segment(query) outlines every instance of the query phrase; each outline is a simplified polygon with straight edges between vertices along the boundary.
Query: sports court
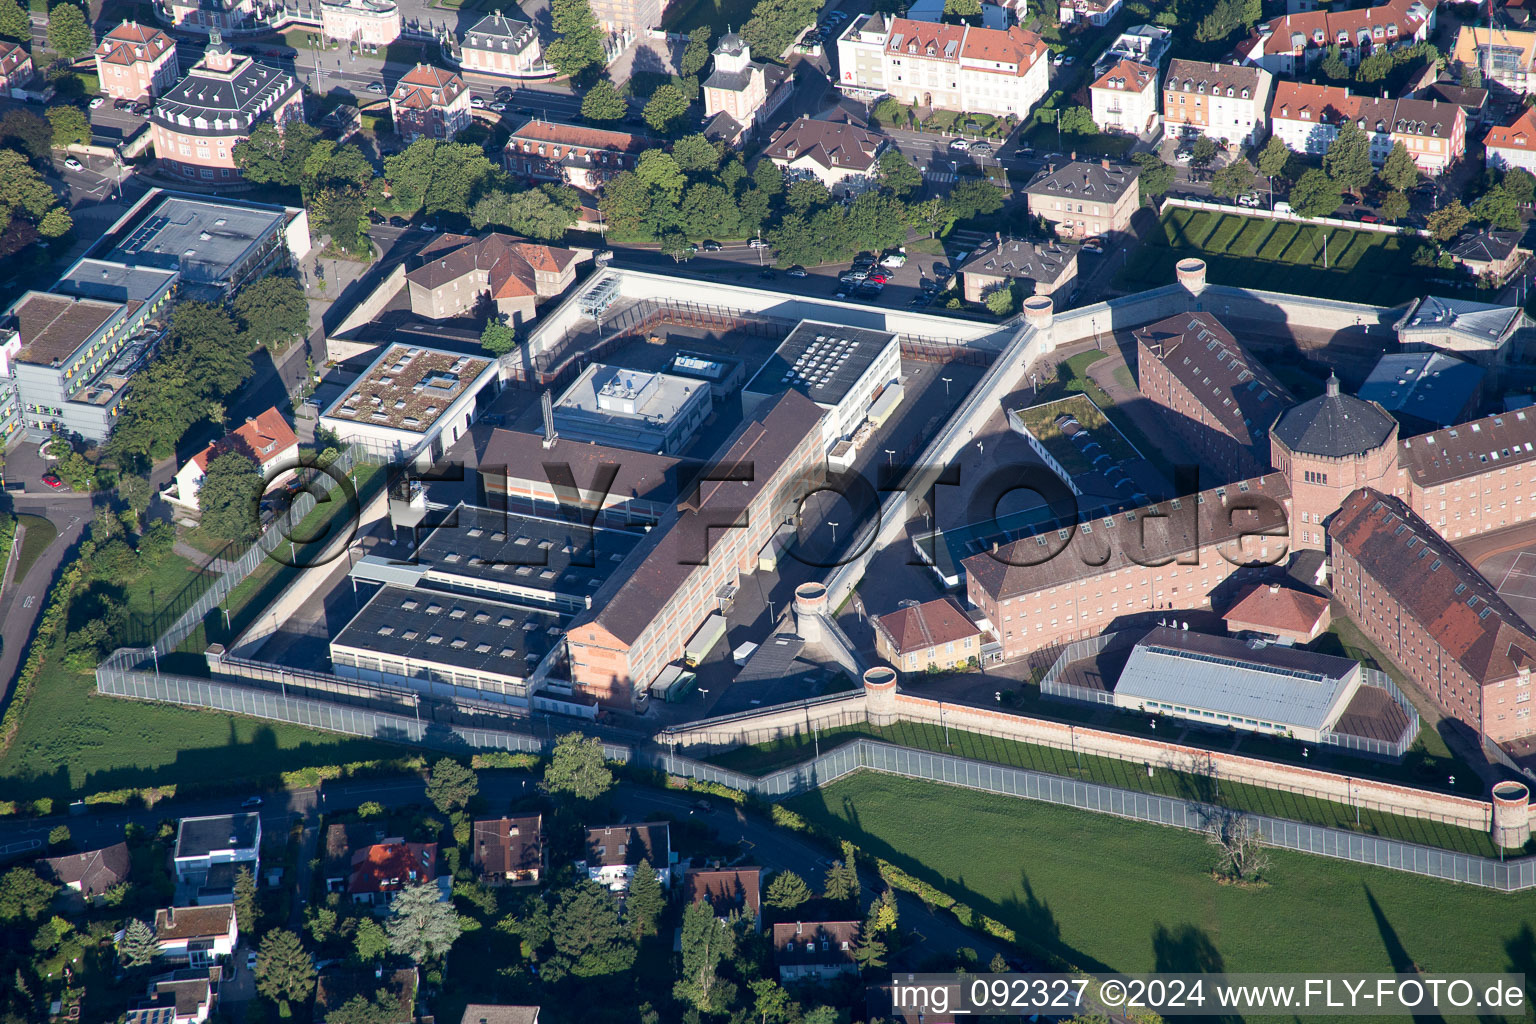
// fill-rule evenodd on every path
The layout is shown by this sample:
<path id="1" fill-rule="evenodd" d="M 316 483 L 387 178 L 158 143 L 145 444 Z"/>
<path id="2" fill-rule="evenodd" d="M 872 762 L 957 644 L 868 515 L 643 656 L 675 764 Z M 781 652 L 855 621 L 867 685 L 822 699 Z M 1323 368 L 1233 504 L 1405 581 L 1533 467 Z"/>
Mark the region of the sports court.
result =
<path id="1" fill-rule="evenodd" d="M 1517 550 L 1494 554 L 1477 567 L 1483 576 L 1495 584 L 1499 595 L 1523 618 L 1528 622 L 1536 623 L 1536 553 L 1529 550 Z"/>

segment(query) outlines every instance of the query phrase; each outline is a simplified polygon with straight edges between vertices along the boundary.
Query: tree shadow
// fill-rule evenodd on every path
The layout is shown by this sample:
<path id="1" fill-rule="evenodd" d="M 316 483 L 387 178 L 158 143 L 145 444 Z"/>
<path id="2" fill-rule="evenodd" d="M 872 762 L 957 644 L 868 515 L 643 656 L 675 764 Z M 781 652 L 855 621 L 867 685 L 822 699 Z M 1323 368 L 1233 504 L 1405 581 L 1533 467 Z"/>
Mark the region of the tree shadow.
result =
<path id="1" fill-rule="evenodd" d="M 1205 974 L 1222 974 L 1226 971 L 1224 958 L 1211 939 L 1208 932 L 1194 925 L 1186 923 L 1171 929 L 1159 922 L 1154 928 L 1152 939 L 1155 962 L 1154 970 L 1158 973 Z M 1243 1018 L 1236 1014 L 1223 1014 L 1212 1018 L 1230 1024 L 1241 1024 Z M 1182 1019 L 1175 1015 L 1164 1015 L 1171 1020 Z"/>
<path id="2" fill-rule="evenodd" d="M 1396 973 L 1413 975 L 1421 973 L 1421 969 L 1403 945 L 1400 939 L 1368 885 L 1363 885 L 1365 896 L 1391 964 Z M 1444 1018 L 1438 1013 L 1432 1011 L 1412 1014 L 1414 1020 L 1420 1024 L 1443 1024 Z"/>

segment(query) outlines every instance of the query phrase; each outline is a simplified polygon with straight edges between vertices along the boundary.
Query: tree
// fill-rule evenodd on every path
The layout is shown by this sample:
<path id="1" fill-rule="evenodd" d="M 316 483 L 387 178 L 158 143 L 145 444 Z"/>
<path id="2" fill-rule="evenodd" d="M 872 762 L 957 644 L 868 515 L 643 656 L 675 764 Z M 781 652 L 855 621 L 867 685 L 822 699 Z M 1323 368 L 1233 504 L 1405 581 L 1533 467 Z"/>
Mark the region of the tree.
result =
<path id="1" fill-rule="evenodd" d="M 154 491 L 148 479 L 140 474 L 125 473 L 119 476 L 117 487 L 118 496 L 138 518 L 142 517 L 153 501 Z"/>
<path id="2" fill-rule="evenodd" d="M 753 178 L 757 187 L 770 197 L 775 197 L 781 194 L 784 189 L 783 169 L 768 158 L 761 158 L 753 170 Z"/>
<path id="3" fill-rule="evenodd" d="M 1341 53 L 1341 47 L 1337 44 L 1333 44 L 1327 51 L 1319 66 L 1321 72 L 1325 77 L 1337 81 L 1347 80 L 1349 76 L 1349 68 Z"/>
<path id="4" fill-rule="evenodd" d="M 826 874 L 823 895 L 826 900 L 834 902 L 843 902 L 856 898 L 859 892 L 859 884 L 856 866 L 851 855 L 851 844 L 844 842 L 844 858 L 834 862 Z"/>
<path id="5" fill-rule="evenodd" d="M 306 1000 L 314 989 L 315 973 L 313 961 L 303 947 L 298 935 L 285 929 L 275 929 L 265 936 L 258 950 L 255 972 L 257 992 L 278 1005 L 280 1016 L 288 1016 L 290 1002 Z"/>
<path id="6" fill-rule="evenodd" d="M 1058 115 L 1060 131 L 1064 133 L 1078 135 L 1090 135 L 1097 134 L 1098 130 L 1089 108 L 1081 105 L 1075 105 L 1061 111 Z"/>
<path id="7" fill-rule="evenodd" d="M 1466 88 L 1481 88 L 1483 81 L 1481 71 L 1475 63 L 1462 64 L 1460 76 L 1460 85 Z"/>
<path id="8" fill-rule="evenodd" d="M 311 151 L 320 137 L 320 130 L 302 121 L 291 121 L 280 129 L 268 119 L 255 126 L 248 137 L 234 145 L 232 156 L 244 179 L 253 183 L 298 187 L 303 183 L 304 169 Z"/>
<path id="9" fill-rule="evenodd" d="M 688 112 L 688 100 L 678 86 L 668 83 L 657 88 L 643 109 L 642 115 L 646 123 L 655 131 L 662 134 L 669 134 Z"/>
<path id="10" fill-rule="evenodd" d="M 465 807 L 478 792 L 478 777 L 474 771 L 454 759 L 443 757 L 432 768 L 425 795 L 444 815 Z"/>
<path id="11" fill-rule="evenodd" d="M 850 244 L 856 247 L 877 252 L 898 247 L 907 240 L 907 221 L 904 204 L 895 197 L 875 191 L 866 191 L 858 196 L 849 207 L 846 221 Z"/>
<path id="12" fill-rule="evenodd" d="M 178 304 L 172 313 L 171 340 L 175 350 L 186 355 L 195 365 L 202 382 L 201 392 L 221 398 L 232 394 L 251 373 L 249 349 L 244 346 L 231 316 L 222 306 L 187 300 Z"/>
<path id="13" fill-rule="evenodd" d="M 1268 851 L 1263 846 L 1262 835 L 1256 821 L 1248 815 L 1232 808 L 1214 807 L 1208 812 L 1204 823 L 1208 842 L 1218 850 L 1217 874 L 1234 881 L 1250 881 L 1258 879 L 1269 867 Z"/>
<path id="14" fill-rule="evenodd" d="M 785 53 L 798 35 L 814 22 L 821 7 L 821 0 L 758 0 L 748 21 L 739 33 L 757 56 L 775 60 Z"/>
<path id="15" fill-rule="evenodd" d="M 1196 26 L 1195 37 L 1197 42 L 1206 43 L 1221 41 L 1242 28 L 1249 13 L 1247 0 L 1217 0 L 1211 9 Z"/>
<path id="16" fill-rule="evenodd" d="M 564 793 L 583 801 L 595 800 L 607 792 L 613 785 L 613 776 L 605 762 L 602 740 L 573 731 L 558 738 L 543 778 L 544 788 L 551 793 Z"/>
<path id="17" fill-rule="evenodd" d="M 1339 184 L 1322 170 L 1311 169 L 1302 174 L 1290 191 L 1289 201 L 1294 211 L 1304 217 L 1324 217 L 1334 213 L 1342 202 Z"/>
<path id="18" fill-rule="evenodd" d="M 1272 135 L 1260 153 L 1257 162 L 1259 172 L 1267 177 L 1273 178 L 1283 172 L 1292 153 L 1278 135 Z"/>
<path id="19" fill-rule="evenodd" d="M 1370 156 L 1370 138 L 1353 120 L 1344 119 L 1323 158 L 1323 170 L 1342 188 L 1356 193 L 1369 183 L 1374 173 Z"/>
<path id="20" fill-rule="evenodd" d="M 679 62 L 679 74 L 685 78 L 697 77 L 709 61 L 711 28 L 707 25 L 700 25 L 692 30 Z"/>
<path id="21" fill-rule="evenodd" d="M 256 934 L 259 918 L 256 898 L 257 894 L 254 876 L 250 868 L 242 866 L 237 871 L 233 888 L 233 904 L 235 908 L 237 925 L 240 931 L 247 934 Z"/>
<path id="22" fill-rule="evenodd" d="M 624 974 L 630 970 L 635 961 L 636 949 L 629 931 L 621 921 L 616 901 L 608 890 L 588 880 L 580 882 L 563 892 L 552 917 L 551 937 L 555 951 L 547 962 L 548 971 L 558 977 L 568 975 L 583 979 Z"/>
<path id="23" fill-rule="evenodd" d="M 1406 193 L 1402 191 L 1395 190 L 1386 194 L 1381 201 L 1380 207 L 1382 216 L 1389 223 L 1401 221 L 1410 211 L 1410 201 Z"/>
<path id="24" fill-rule="evenodd" d="M 264 481 L 256 461 L 240 451 L 232 450 L 217 455 L 209 460 L 197 494 L 202 526 L 211 536 L 234 541 L 250 541 L 259 533 L 259 501 Z"/>
<path id="25" fill-rule="evenodd" d="M 995 213 L 1003 207 L 1004 197 L 1002 190 L 988 182 L 976 180 L 971 180 L 960 183 L 953 188 L 947 200 L 956 220 L 963 221 Z"/>
<path id="26" fill-rule="evenodd" d="M 998 316 L 1004 316 L 1014 311 L 1015 306 L 1014 291 L 1012 284 L 1004 284 L 996 287 L 986 296 L 985 305 L 990 312 Z"/>
<path id="27" fill-rule="evenodd" d="M 91 133 L 89 122 L 82 110 L 72 105 L 60 104 L 47 108 L 46 115 L 51 128 L 52 142 L 54 146 L 62 148 L 74 145 L 84 145 L 90 141 Z"/>
<path id="28" fill-rule="evenodd" d="M 336 248 L 344 252 L 365 255 L 371 252 L 364 225 L 368 207 L 366 192 L 359 187 L 348 185 L 320 187 L 309 201 L 311 216 L 311 232 L 314 237 L 329 237 Z"/>
<path id="29" fill-rule="evenodd" d="M 275 352 L 284 350 L 289 344 L 306 336 L 309 328 L 309 306 L 302 286 L 296 278 L 287 274 L 270 274 L 244 286 L 233 299 L 232 310 L 241 323 L 249 347 L 264 347 Z"/>
<path id="30" fill-rule="evenodd" d="M 1426 225 L 1432 236 L 1437 242 L 1446 242 L 1458 235 L 1472 218 L 1472 214 L 1458 198 L 1427 217 Z"/>
<path id="31" fill-rule="evenodd" d="M 60 56 L 72 61 L 84 57 L 95 46 L 95 40 L 83 10 L 73 2 L 62 2 L 53 7 L 48 16 L 48 47 Z"/>
<path id="32" fill-rule="evenodd" d="M 1238 159 L 1220 169 L 1212 176 L 1211 183 L 1212 190 L 1216 195 L 1228 198 L 1232 198 L 1249 193 L 1253 189 L 1254 179 L 1253 170 L 1245 160 Z"/>
<path id="33" fill-rule="evenodd" d="M 673 145 L 671 154 L 679 169 L 685 173 L 714 173 L 720 164 L 722 154 L 719 148 L 702 134 L 696 133 L 681 138 Z"/>
<path id="34" fill-rule="evenodd" d="M 865 970 L 878 970 L 886 965 L 887 944 L 866 924 L 860 931 L 853 953 L 854 960 Z"/>
<path id="35" fill-rule="evenodd" d="M 938 196 L 918 203 L 909 203 L 906 207 L 907 223 L 915 231 L 929 234 L 930 238 L 936 238 L 937 233 L 951 220 L 952 214 L 946 201 Z"/>
<path id="36" fill-rule="evenodd" d="M 682 976 L 673 989 L 675 997 L 694 1006 L 700 1011 L 709 1012 L 724 1009 L 717 1003 L 723 987 L 719 985 L 718 970 L 720 964 L 734 955 L 736 944 L 734 930 L 718 918 L 710 905 L 701 899 L 689 904 L 684 910 L 681 933 Z"/>
<path id="37" fill-rule="evenodd" d="M 553 0 L 551 7 L 551 24 L 558 37 L 545 46 L 545 58 L 562 75 L 577 79 L 583 77 L 591 68 L 602 66 L 606 60 L 602 37 L 588 0 Z"/>
<path id="38" fill-rule="evenodd" d="M 1526 206 L 1536 200 L 1536 178 L 1530 172 L 1520 168 L 1516 168 L 1506 171 L 1500 184 L 1519 205 Z"/>
<path id="39" fill-rule="evenodd" d="M 1363 84 L 1373 84 L 1381 81 L 1389 75 L 1395 66 L 1395 62 L 1392 54 L 1383 50 L 1363 57 L 1355 71 L 1355 80 Z"/>
<path id="40" fill-rule="evenodd" d="M 354 955 L 358 961 L 364 964 L 370 964 L 383 958 L 389 950 L 389 941 L 383 927 L 370 917 L 365 917 L 358 920 L 354 937 Z"/>
<path id="41" fill-rule="evenodd" d="M 650 189 L 661 194 L 674 204 L 680 201 L 689 181 L 675 160 L 669 153 L 658 148 L 645 151 L 637 162 L 635 172 L 640 181 Z"/>
<path id="42" fill-rule="evenodd" d="M 1192 167 L 1198 169 L 1204 169 L 1214 160 L 1217 154 L 1216 142 L 1207 136 L 1202 135 L 1194 142 L 1190 152 L 1190 162 Z"/>
<path id="43" fill-rule="evenodd" d="M 428 881 L 402 889 L 393 900 L 385 928 L 390 951 L 410 959 L 419 964 L 443 956 L 461 934 L 462 926 L 452 904 L 441 900 L 441 894 L 435 882 Z"/>
<path id="44" fill-rule="evenodd" d="M 1147 152 L 1135 155 L 1132 160 L 1142 168 L 1138 180 L 1139 191 L 1142 202 L 1159 197 L 1167 193 L 1172 186 L 1176 176 L 1174 167 L 1164 161 L 1154 153 Z"/>
<path id="45" fill-rule="evenodd" d="M 1391 188 L 1401 191 L 1406 191 L 1414 187 L 1419 182 L 1420 172 L 1404 144 L 1400 139 L 1393 146 L 1384 163 L 1380 174 L 1381 180 Z"/>
<path id="46" fill-rule="evenodd" d="M 16 42 L 31 43 L 31 24 L 29 15 L 16 0 L 0 0 L 0 38 Z"/>
<path id="47" fill-rule="evenodd" d="M 401 152 L 388 157 L 384 161 L 385 179 L 392 194 L 390 204 L 396 210 L 409 216 L 421 211 L 430 218 L 443 212 L 465 216 L 478 200 L 505 180 L 505 174 L 487 158 L 483 149 L 476 145 L 420 138 Z"/>
<path id="48" fill-rule="evenodd" d="M 809 178 L 792 182 L 785 196 L 785 203 L 788 208 L 798 214 L 805 214 L 816 207 L 825 205 L 830 199 L 830 192 L 820 181 Z"/>
<path id="49" fill-rule="evenodd" d="M 1514 197 L 1502 183 L 1490 189 L 1473 203 L 1471 210 L 1473 217 L 1488 224 L 1493 228 L 1512 229 L 1519 227 L 1521 222 L 1519 207 Z"/>
<path id="50" fill-rule="evenodd" d="M 946 0 L 944 10 L 945 15 L 957 18 L 976 17 L 981 15 L 981 5 L 980 0 Z"/>
<path id="51" fill-rule="evenodd" d="M 621 120 L 625 116 L 626 110 L 625 102 L 611 81 L 605 79 L 599 81 L 589 88 L 582 101 L 581 114 L 585 120 L 598 122 L 609 122 Z"/>
<path id="52" fill-rule="evenodd" d="M 909 158 L 893 146 L 886 149 L 879 157 L 877 174 L 881 185 L 890 190 L 897 198 L 903 198 L 922 186 L 922 174 Z"/>
<path id="53" fill-rule="evenodd" d="M 70 843 L 71 833 L 68 825 L 61 824 L 50 829 L 48 840 L 50 847 L 56 848 Z M 94 529 L 92 535 L 93 539 L 95 535 Z"/>
<path id="54" fill-rule="evenodd" d="M 516 345 L 516 334 L 514 328 L 498 318 L 491 318 L 487 323 L 481 335 L 481 345 L 486 352 L 498 357 L 512 351 Z"/>
<path id="55" fill-rule="evenodd" d="M 506 228 L 516 233 L 544 241 L 555 241 L 562 238 L 577 219 L 576 214 L 553 200 L 545 191 L 535 190 L 514 193 L 499 190 L 491 192 L 477 202 L 470 210 L 471 223 L 477 228 L 493 226 Z"/>
<path id="56" fill-rule="evenodd" d="M 0 119 L 0 145 L 13 148 L 18 147 L 26 153 L 29 159 L 36 161 L 48 159 L 53 144 L 54 132 L 51 122 L 27 109 L 18 107 L 8 111 Z M 14 0 L 0 0 L 0 3 L 10 2 Z"/>
<path id="57" fill-rule="evenodd" d="M 400 999 L 387 989 L 378 989 L 371 1000 L 360 993 L 326 1015 L 323 1024 L 398 1024 L 401 1013 Z"/>
<path id="58" fill-rule="evenodd" d="M 148 965 L 159 955 L 161 947 L 148 924 L 140 919 L 131 919 L 125 927 L 123 937 L 118 946 L 118 956 L 123 965 L 131 969 Z"/>
<path id="59" fill-rule="evenodd" d="M 643 859 L 636 868 L 628 889 L 624 909 L 625 919 L 637 937 L 657 934 L 657 921 L 665 907 L 665 897 L 655 870 L 648 859 Z"/>
<path id="60" fill-rule="evenodd" d="M 784 870 L 774 876 L 767 889 L 766 901 L 769 906 L 779 910 L 793 910 L 810 900 L 813 894 L 802 877 L 793 871 Z"/>
<path id="61" fill-rule="evenodd" d="M 753 1010 L 761 1024 L 787 1024 L 798 1010 L 787 991 L 773 978 L 760 978 L 750 982 L 749 986 L 754 996 Z"/>

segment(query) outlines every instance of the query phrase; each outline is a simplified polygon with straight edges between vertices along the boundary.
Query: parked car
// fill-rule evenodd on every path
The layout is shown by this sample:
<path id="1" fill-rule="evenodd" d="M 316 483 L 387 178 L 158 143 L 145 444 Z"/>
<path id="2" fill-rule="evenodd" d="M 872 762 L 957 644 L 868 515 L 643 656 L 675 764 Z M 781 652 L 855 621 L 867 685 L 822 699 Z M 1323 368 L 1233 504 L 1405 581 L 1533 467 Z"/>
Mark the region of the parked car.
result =
<path id="1" fill-rule="evenodd" d="M 488 106 L 491 111 L 499 113 L 504 112 L 507 108 L 507 104 L 500 100 L 493 100 Z"/>
<path id="2" fill-rule="evenodd" d="M 100 107 L 105 101 L 105 97 L 98 96 L 91 99 L 89 106 L 90 109 L 94 110 Z"/>
<path id="3" fill-rule="evenodd" d="M 1377 224 L 1381 222 L 1381 218 L 1376 214 L 1369 211 L 1361 211 L 1357 214 L 1359 222 L 1370 224 Z"/>
<path id="4" fill-rule="evenodd" d="M 777 274 L 772 268 L 763 268 L 760 272 L 760 277 L 767 280 L 771 280 L 776 279 Z"/>
<path id="5" fill-rule="evenodd" d="M 765 249 L 769 247 L 769 243 L 761 238 L 752 238 L 748 244 L 750 249 Z"/>
<path id="6" fill-rule="evenodd" d="M 955 139 L 949 143 L 949 150 L 960 152 L 968 152 L 972 146 L 966 139 Z"/>
<path id="7" fill-rule="evenodd" d="M 513 89 L 509 86 L 503 85 L 496 89 L 494 95 L 495 99 L 505 101 L 509 101 L 513 95 Z"/>
<path id="8" fill-rule="evenodd" d="M 1175 154 L 1175 161 L 1179 164 L 1189 164 L 1192 159 L 1192 151 L 1188 149 L 1179 149 Z"/>
<path id="9" fill-rule="evenodd" d="M 877 272 L 869 275 L 866 280 L 869 282 L 883 285 L 889 282 L 889 278 L 884 272 Z"/>
<path id="10" fill-rule="evenodd" d="M 252 796 L 243 801 L 241 805 L 242 809 L 250 809 L 260 807 L 264 800 L 259 796 Z"/>
<path id="11" fill-rule="evenodd" d="M 1059 67 L 1063 66 L 1064 60 L 1064 54 L 1058 52 L 1052 56 L 1052 66 Z"/>
<path id="12" fill-rule="evenodd" d="M 708 252 L 718 252 L 723 250 L 723 246 L 718 242 L 706 240 L 702 244 L 703 251 Z"/>
<path id="13" fill-rule="evenodd" d="M 1293 211 L 1291 205 L 1285 201 L 1281 201 L 1274 204 L 1274 212 L 1278 214 L 1290 215 Z"/>
<path id="14" fill-rule="evenodd" d="M 985 143 L 978 142 L 971 145 L 970 150 L 970 155 L 980 158 L 985 158 L 993 156 L 993 150 L 991 146 Z"/>
<path id="15" fill-rule="evenodd" d="M 787 276 L 794 278 L 805 278 L 809 276 L 807 271 L 802 266 L 796 265 L 789 268 L 787 272 Z"/>
<path id="16" fill-rule="evenodd" d="M 893 269 L 903 267 L 907 261 L 907 256 L 903 253 L 897 252 L 886 255 L 881 261 L 882 266 Z"/>
<path id="17" fill-rule="evenodd" d="M 1062 62 L 1063 66 L 1072 66 L 1075 62 L 1075 55 L 1068 54 L 1063 57 Z"/>
<path id="18" fill-rule="evenodd" d="M 475 96 L 471 98 L 470 104 L 472 108 L 482 109 L 486 107 L 486 102 L 484 98 L 479 96 Z"/>
<path id="19" fill-rule="evenodd" d="M 140 116 L 147 116 L 150 112 L 151 108 L 148 104 L 141 102 L 134 102 L 131 106 L 131 112 Z"/>
<path id="20" fill-rule="evenodd" d="M 1237 200 L 1238 204 L 1250 208 L 1257 208 L 1262 204 L 1259 195 L 1249 193 L 1238 197 Z"/>
<path id="21" fill-rule="evenodd" d="M 124 98 L 114 101 L 114 109 L 119 110 L 130 109 L 133 105 L 134 101 Z"/>
<path id="22" fill-rule="evenodd" d="M 409 222 L 405 218 L 398 216 L 390 217 L 388 222 L 391 227 L 404 228 L 409 226 Z"/>
<path id="23" fill-rule="evenodd" d="M 1095 240 L 1089 240 L 1084 242 L 1081 248 L 1083 252 L 1095 254 L 1103 254 L 1104 250 L 1101 244 Z"/>
<path id="24" fill-rule="evenodd" d="M 60 477 L 54 473 L 50 472 L 44 474 L 41 478 L 42 482 L 50 488 L 55 490 L 62 489 L 64 485 Z"/>
<path id="25" fill-rule="evenodd" d="M 78 171 L 83 169 L 83 164 L 76 158 L 72 156 L 65 159 L 64 163 L 67 169 Z"/>
<path id="26" fill-rule="evenodd" d="M 385 91 L 383 84 L 379 82 L 370 82 L 366 87 L 366 91 L 376 94 L 383 94 Z"/>

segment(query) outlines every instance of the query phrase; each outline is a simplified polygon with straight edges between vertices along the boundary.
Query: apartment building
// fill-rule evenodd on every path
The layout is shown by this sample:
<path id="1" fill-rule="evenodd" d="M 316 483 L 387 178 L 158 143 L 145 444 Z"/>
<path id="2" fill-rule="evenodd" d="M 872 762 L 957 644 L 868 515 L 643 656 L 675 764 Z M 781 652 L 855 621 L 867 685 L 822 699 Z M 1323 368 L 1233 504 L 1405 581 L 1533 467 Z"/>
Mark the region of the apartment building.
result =
<path id="1" fill-rule="evenodd" d="M 1157 66 L 1122 59 L 1118 61 L 1090 85 L 1090 102 L 1094 122 L 1102 131 L 1141 134 L 1155 128 L 1159 118 L 1158 104 L 1159 92 Z"/>
<path id="2" fill-rule="evenodd" d="M 1536 655 L 1536 631 L 1504 601 L 1494 586 L 1472 567 L 1434 528 L 1398 498 L 1367 487 L 1351 494 L 1328 530 L 1333 540 L 1334 595 L 1355 623 L 1443 712 L 1497 743 L 1531 735 L 1531 664 Z"/>
<path id="3" fill-rule="evenodd" d="M 235 146 L 246 139 L 257 124 L 270 119 L 280 127 L 303 116 L 303 93 L 293 75 L 247 56 L 234 56 L 216 29 L 203 57 L 182 80 L 155 101 L 150 119 L 153 145 L 162 170 L 173 176 L 200 181 L 233 181 L 241 178 L 233 156 Z"/>
<path id="4" fill-rule="evenodd" d="M 420 138 L 447 140 L 453 138 L 472 121 L 469 91 L 460 75 L 443 69 L 419 63 L 398 80 L 390 95 L 390 112 L 395 131 L 408 143 Z"/>
<path id="5" fill-rule="evenodd" d="M 403 30 L 402 14 L 398 4 L 391 0 L 320 0 L 320 24 L 322 35 L 330 40 L 375 46 L 386 46 L 399 38 Z"/>
<path id="6" fill-rule="evenodd" d="M 1058 6 L 1058 20 L 1062 25 L 1081 24 L 1101 27 L 1109 23 L 1119 11 L 1122 5 L 1122 0 L 1063 0 Z"/>
<path id="7" fill-rule="evenodd" d="M 631 708 L 664 667 L 681 657 L 689 639 L 707 616 L 718 611 L 739 584 L 739 577 L 756 571 L 759 555 L 781 525 L 794 515 L 800 499 L 824 477 L 825 463 L 820 407 L 797 391 L 787 391 L 749 417 L 713 463 L 721 468 L 711 475 L 729 479 L 705 479 L 615 568 L 611 577 L 594 593 L 590 610 L 579 616 L 565 634 L 571 677 L 575 687 L 609 705 Z"/>
<path id="8" fill-rule="evenodd" d="M 956 270 L 961 279 L 964 297 L 971 302 L 983 302 L 989 293 L 1000 287 L 1020 287 L 1025 295 L 1070 295 L 1076 290 L 1078 247 L 1054 243 L 1034 243 L 1000 235 L 981 246 Z"/>
<path id="9" fill-rule="evenodd" d="M 1389 3 L 1350 10 L 1320 9 L 1290 13 L 1261 25 L 1236 48 L 1235 55 L 1244 63 L 1258 66 L 1276 74 L 1295 75 L 1303 73 L 1336 45 L 1346 63 L 1355 67 L 1365 56 L 1428 40 L 1434 29 L 1438 0 L 1393 0 Z"/>
<path id="10" fill-rule="evenodd" d="M 876 650 L 879 657 L 906 673 L 961 669 L 980 663 L 982 632 L 952 597 L 943 597 L 923 603 L 912 602 L 897 610 L 874 619 Z"/>
<path id="11" fill-rule="evenodd" d="M 1048 164 L 1037 173 L 1025 189 L 1030 212 L 1053 224 L 1059 236 L 1082 238 L 1127 229 L 1132 215 L 1141 203 L 1137 184 L 1140 167 L 1133 164 L 1118 164 L 1105 160 L 1097 163 L 1074 161 L 1062 167 Z"/>
<path id="12" fill-rule="evenodd" d="M 1491 29 L 1478 25 L 1463 25 L 1458 32 L 1452 54 L 1453 63 L 1463 68 L 1476 68 L 1481 74 L 1484 86 L 1517 98 L 1527 96 L 1536 86 L 1533 70 L 1536 66 L 1536 32 L 1502 28 Z"/>
<path id="13" fill-rule="evenodd" d="M 1466 112 L 1460 105 L 1420 99 L 1396 99 L 1357 95 L 1348 88 L 1287 81 L 1278 82 L 1269 113 L 1273 133 L 1295 152 L 1316 155 L 1326 154 L 1344 121 L 1354 121 L 1369 137 L 1372 163 L 1381 166 L 1395 145 L 1401 141 L 1421 170 L 1433 176 L 1442 173 L 1465 155 Z"/>
<path id="14" fill-rule="evenodd" d="M 1282 412 L 1295 403 L 1291 393 L 1214 317 L 1205 313 L 1185 313 L 1136 330 L 1138 385 L 1141 394 L 1160 408 L 1162 421 L 1199 457 L 1203 469 L 1209 468 L 1228 481 L 1253 477 L 1267 470 L 1270 455 L 1268 431 Z"/>
<path id="15" fill-rule="evenodd" d="M 35 74 L 34 66 L 30 53 L 19 43 L 0 40 L 0 94 L 7 94 L 15 90 L 21 90 L 31 81 Z"/>
<path id="16" fill-rule="evenodd" d="M 532 179 L 562 182 L 590 192 L 622 171 L 633 169 L 642 153 L 655 145 L 654 141 L 643 136 L 621 132 L 536 119 L 531 119 L 512 133 L 504 149 L 503 160 L 508 172 Z"/>
<path id="17" fill-rule="evenodd" d="M 825 121 L 802 116 L 775 135 L 762 155 L 782 168 L 789 179 L 814 177 L 831 191 L 857 191 L 874 184 L 879 156 L 889 144 L 888 138 L 848 121 Z"/>
<path id="18" fill-rule="evenodd" d="M 464 35 L 460 44 L 460 67 L 467 72 L 514 77 L 521 77 L 542 72 L 544 65 L 542 49 L 537 30 L 530 22 L 514 15 L 497 10 L 477 21 Z"/>
<path id="19" fill-rule="evenodd" d="M 1505 171 L 1516 168 L 1536 173 L 1536 108 L 1525 108 L 1511 125 L 1491 127 L 1484 139 L 1485 161 L 1489 168 Z"/>
<path id="20" fill-rule="evenodd" d="M 982 28 L 900 18 L 873 15 L 855 20 L 839 40 L 839 88 L 864 100 L 890 94 L 904 104 L 1020 118 L 1028 114 L 1046 93 L 1049 81 L 1049 49 L 1037 34 L 1014 25 L 1006 29 Z"/>
<path id="21" fill-rule="evenodd" d="M 1256 145 L 1264 136 L 1274 78 L 1265 68 L 1175 59 L 1171 61 L 1163 88 L 1163 118 L 1170 135 L 1202 135 L 1236 149 Z"/>
<path id="22" fill-rule="evenodd" d="M 161 30 L 132 21 L 124 21 L 104 35 L 93 54 L 101 91 L 110 98 L 134 101 L 145 101 L 165 93 L 176 83 L 179 71 L 174 42 Z"/>

